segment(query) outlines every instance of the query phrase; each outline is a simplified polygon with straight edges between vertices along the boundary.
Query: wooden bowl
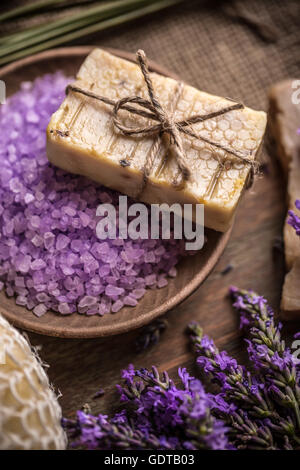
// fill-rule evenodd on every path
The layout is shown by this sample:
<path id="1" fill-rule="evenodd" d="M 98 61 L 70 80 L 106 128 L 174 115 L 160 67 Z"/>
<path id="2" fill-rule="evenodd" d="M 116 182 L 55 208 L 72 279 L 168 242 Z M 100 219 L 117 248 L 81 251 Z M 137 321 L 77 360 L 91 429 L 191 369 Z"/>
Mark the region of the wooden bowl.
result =
<path id="1" fill-rule="evenodd" d="M 25 308 L 16 305 L 14 298 L 8 298 L 5 293 L 0 292 L 0 312 L 13 324 L 18 327 L 41 334 L 67 338 L 91 338 L 119 334 L 145 325 L 177 305 L 190 295 L 206 278 L 220 257 L 230 237 L 230 230 L 223 234 L 210 230 L 206 230 L 207 242 L 205 246 L 198 254 L 182 259 L 178 265 L 178 274 L 176 278 L 169 280 L 169 284 L 161 289 L 148 290 L 136 307 L 125 307 L 116 314 L 107 314 L 102 317 L 98 316 L 88 316 L 77 314 L 63 316 L 50 311 L 39 318 Z M 46 51 L 10 64 L 0 70 L 0 79 L 5 80 L 8 96 L 18 90 L 22 81 L 32 80 L 41 75 L 61 70 L 67 75 L 74 76 L 85 57 L 94 47 L 70 47 Z M 176 76 L 150 60 L 149 66 L 153 71 L 176 78 Z M 135 55 L 124 51 L 112 49 L 108 51 L 126 59 L 135 61 Z"/>

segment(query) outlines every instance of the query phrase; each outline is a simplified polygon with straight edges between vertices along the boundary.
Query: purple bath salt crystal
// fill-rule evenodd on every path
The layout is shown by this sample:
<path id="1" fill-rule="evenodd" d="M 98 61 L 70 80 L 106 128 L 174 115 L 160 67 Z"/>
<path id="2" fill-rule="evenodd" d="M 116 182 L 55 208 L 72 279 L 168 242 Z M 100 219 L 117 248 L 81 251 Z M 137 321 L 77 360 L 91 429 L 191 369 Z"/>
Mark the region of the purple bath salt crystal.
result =
<path id="1" fill-rule="evenodd" d="M 117 312 L 122 308 L 124 304 L 121 300 L 117 300 L 117 301 L 113 303 L 111 309 L 112 313 L 116 313 Z"/>
<path id="2" fill-rule="evenodd" d="M 18 193 L 22 191 L 23 187 L 23 186 L 19 179 L 17 178 L 12 178 L 9 182 L 9 186 L 12 192 L 14 193 Z"/>
<path id="3" fill-rule="evenodd" d="M 38 293 L 36 297 L 39 302 L 44 303 L 50 300 L 50 297 L 45 293 Z"/>
<path id="4" fill-rule="evenodd" d="M 61 218 L 61 214 L 60 210 L 54 209 L 51 214 L 53 219 L 59 219 Z"/>
<path id="5" fill-rule="evenodd" d="M 169 271 L 168 274 L 170 277 L 176 277 L 177 273 L 177 269 L 173 266 Z"/>
<path id="6" fill-rule="evenodd" d="M 38 191 L 35 193 L 35 199 L 40 202 L 41 201 L 43 200 L 45 196 L 44 195 L 42 192 Z"/>
<path id="7" fill-rule="evenodd" d="M 157 282 L 157 286 L 158 288 L 162 288 L 164 287 L 168 284 L 168 280 L 164 277 L 160 277 Z"/>
<path id="8" fill-rule="evenodd" d="M 98 308 L 98 314 L 99 316 L 103 316 L 104 314 L 109 312 L 109 309 L 107 305 L 103 303 L 101 303 Z"/>
<path id="9" fill-rule="evenodd" d="M 54 245 L 55 238 L 55 236 L 54 234 L 50 232 L 46 232 L 44 235 L 44 245 L 47 251 L 48 250 Z"/>
<path id="10" fill-rule="evenodd" d="M 97 261 L 98 260 L 92 259 L 91 260 L 84 263 L 84 272 L 91 274 L 96 273 L 97 269 L 98 269 L 99 265 Z"/>
<path id="11" fill-rule="evenodd" d="M 101 265 L 99 269 L 99 273 L 100 277 L 104 277 L 108 275 L 110 272 L 110 266 L 108 265 Z"/>
<path id="12" fill-rule="evenodd" d="M 127 296 L 123 298 L 124 305 L 131 306 L 136 306 L 137 304 L 138 303 L 136 298 L 129 296 Z"/>
<path id="13" fill-rule="evenodd" d="M 156 276 L 155 274 L 151 274 L 145 277 L 145 282 L 147 286 L 152 285 L 156 283 Z"/>
<path id="14" fill-rule="evenodd" d="M 63 250 L 67 247 L 70 242 L 70 239 L 66 236 L 63 234 L 59 234 L 56 241 L 56 249 L 59 251 Z"/>
<path id="15" fill-rule="evenodd" d="M 29 271 L 31 263 L 31 257 L 28 255 L 19 254 L 15 259 L 15 264 L 16 270 L 21 272 L 25 274 L 26 273 Z"/>
<path id="16" fill-rule="evenodd" d="M 14 228 L 14 224 L 13 220 L 11 220 L 7 222 L 5 226 L 3 231 L 6 236 L 9 236 L 13 234 Z"/>
<path id="17" fill-rule="evenodd" d="M 122 295 L 124 293 L 124 289 L 122 288 L 117 287 L 112 285 L 108 285 L 105 290 L 105 294 L 109 297 L 118 296 Z"/>
<path id="18" fill-rule="evenodd" d="M 15 279 L 15 286 L 18 287 L 25 287 L 25 282 L 24 277 L 20 276 L 16 276 Z"/>
<path id="19" fill-rule="evenodd" d="M 62 265 L 61 268 L 62 271 L 64 275 L 69 276 L 73 275 L 75 271 L 74 270 L 72 267 L 66 265 Z"/>
<path id="20" fill-rule="evenodd" d="M 21 295 L 25 295 L 25 296 L 29 293 L 28 289 L 27 289 L 24 287 L 17 287 L 19 288 L 15 288 L 14 290 L 17 294 Z"/>
<path id="21" fill-rule="evenodd" d="M 67 206 L 66 206 L 62 208 L 65 214 L 69 215 L 70 217 L 74 217 L 76 215 L 76 211 L 73 207 Z"/>
<path id="22" fill-rule="evenodd" d="M 95 304 L 97 302 L 97 298 L 92 296 L 84 296 L 80 301 L 78 305 L 80 306 L 78 307 L 88 307 Z"/>
<path id="23" fill-rule="evenodd" d="M 71 310 L 69 304 L 65 302 L 63 302 L 58 304 L 58 309 L 59 313 L 64 314 L 70 314 L 71 312 Z"/>
<path id="24" fill-rule="evenodd" d="M 36 306 L 36 300 L 30 299 L 27 298 L 27 303 L 26 305 L 27 309 L 31 310 L 35 307 L 33 306 Z"/>
<path id="25" fill-rule="evenodd" d="M 146 291 L 144 290 L 146 289 L 141 288 L 139 289 L 134 289 L 132 292 L 133 297 L 137 299 L 139 299 L 143 297 Z"/>
<path id="26" fill-rule="evenodd" d="M 67 254 L 66 261 L 67 265 L 69 266 L 73 266 L 75 264 L 77 265 L 79 261 L 79 257 L 76 253 L 70 252 Z"/>
<path id="27" fill-rule="evenodd" d="M 12 297 L 14 295 L 14 291 L 11 285 L 8 285 L 6 289 L 6 293 L 8 297 Z"/>
<path id="28" fill-rule="evenodd" d="M 80 211 L 79 213 L 79 217 L 81 221 L 83 227 L 87 227 L 89 224 L 91 220 L 90 216 L 84 212 Z"/>
<path id="29" fill-rule="evenodd" d="M 46 267 L 46 263 L 41 259 L 35 259 L 31 264 L 31 269 L 35 271 L 36 270 L 40 270 Z"/>
<path id="30" fill-rule="evenodd" d="M 39 216 L 35 215 L 34 215 L 30 217 L 30 223 L 32 227 L 36 229 L 40 227 L 40 224 L 41 220 Z"/>
<path id="31" fill-rule="evenodd" d="M 24 296 L 20 295 L 16 297 L 16 304 L 22 306 L 26 306 L 27 302 L 27 298 Z"/>
<path id="32" fill-rule="evenodd" d="M 99 308 L 97 304 L 94 305 L 87 309 L 89 310 L 86 311 L 86 315 L 94 315 L 98 313 Z"/>
<path id="33" fill-rule="evenodd" d="M 82 251 L 83 245 L 82 241 L 76 239 L 71 241 L 71 249 L 76 252 L 80 252 L 79 253 Z"/>
<path id="34" fill-rule="evenodd" d="M 47 307 L 43 304 L 41 303 L 34 307 L 33 312 L 36 316 L 40 317 L 46 313 L 47 311 Z"/>
<path id="35" fill-rule="evenodd" d="M 31 240 L 32 244 L 37 247 L 41 246 L 42 245 L 44 241 L 42 237 L 36 234 L 35 234 Z"/>
<path id="36" fill-rule="evenodd" d="M 26 115 L 26 118 L 27 122 L 36 124 L 37 123 L 39 122 L 40 118 L 38 114 L 34 111 L 33 110 L 29 110 Z"/>
<path id="37" fill-rule="evenodd" d="M 155 255 L 151 250 L 150 252 L 146 252 L 144 256 L 144 259 L 145 263 L 155 263 Z"/>
<path id="38" fill-rule="evenodd" d="M 0 108 L 0 127 L 7 130 L 0 136 L 0 289 L 4 287 L 8 295 L 15 296 L 18 304 L 34 310 L 35 315 L 40 316 L 51 309 L 63 315 L 77 312 L 89 315 L 117 312 L 125 305 L 134 307 L 143 296 L 147 288 L 163 287 L 167 282 L 167 277 L 176 275 L 175 264 L 184 251 L 182 240 L 133 240 L 129 239 L 98 240 L 95 229 L 98 219 L 96 213 L 99 203 L 112 203 L 117 209 L 119 193 L 103 187 L 81 176 L 73 175 L 49 164 L 46 154 L 46 128 L 51 116 L 59 107 L 65 94 L 65 87 L 71 81 L 59 73 L 42 77 L 32 83 L 28 82 L 22 86 L 20 91 L 10 98 L 5 106 Z M 129 207 L 135 201 L 128 200 Z"/>

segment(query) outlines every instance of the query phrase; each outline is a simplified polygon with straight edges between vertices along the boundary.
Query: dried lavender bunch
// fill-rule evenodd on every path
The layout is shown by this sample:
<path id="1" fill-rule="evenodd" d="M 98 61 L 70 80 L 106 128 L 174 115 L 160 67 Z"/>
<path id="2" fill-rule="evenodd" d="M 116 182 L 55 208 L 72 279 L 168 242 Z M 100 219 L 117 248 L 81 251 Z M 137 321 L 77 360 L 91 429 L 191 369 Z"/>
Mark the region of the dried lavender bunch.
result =
<path id="1" fill-rule="evenodd" d="M 241 326 L 248 332 L 247 347 L 249 358 L 253 365 L 252 371 L 239 364 L 224 351 L 220 352 L 209 338 L 205 336 L 197 323 L 190 323 L 189 330 L 198 355 L 197 362 L 219 387 L 218 393 L 212 394 L 205 391 L 201 381 L 189 375 L 186 369 L 179 369 L 179 376 L 182 385 L 178 388 L 165 371 L 160 375 L 154 366 L 151 370 L 143 369 L 135 369 L 132 364 L 123 373 L 124 384 L 118 387 L 124 408 L 110 419 L 105 415 L 92 416 L 88 410 L 78 412 L 76 420 L 64 420 L 63 424 L 74 447 L 93 449 L 164 449 L 173 450 L 182 449 L 191 450 L 214 449 L 265 449 L 269 450 L 286 449 L 300 449 L 299 407 L 300 403 L 300 364 L 285 345 L 280 336 L 281 325 L 276 325 L 273 313 L 264 298 L 252 292 L 234 288 L 230 290 L 234 306 L 240 314 Z"/>
<path id="2" fill-rule="evenodd" d="M 154 366 L 151 371 L 145 369 L 135 370 L 131 364 L 122 374 L 125 381 L 124 386 L 118 386 L 121 397 L 121 401 L 127 403 L 122 412 L 116 415 L 110 420 L 104 415 L 93 416 L 80 410 L 75 421 L 64 419 L 63 424 L 74 447 L 93 449 L 186 449 L 190 450 L 205 449 L 225 449 L 230 448 L 226 435 L 227 429 L 222 420 L 213 416 L 210 410 L 212 399 L 210 395 L 206 393 L 200 381 L 189 375 L 185 369 L 179 369 L 179 375 L 183 387 L 178 389 L 165 371 L 161 376 Z"/>
<path id="3" fill-rule="evenodd" d="M 300 217 L 296 215 L 296 214 L 294 211 L 290 210 L 289 213 L 288 224 L 290 224 L 295 230 L 297 235 L 300 236 Z M 300 200 L 296 200 L 295 203 L 296 208 L 299 210 L 300 210 Z"/>
<path id="4" fill-rule="evenodd" d="M 144 327 L 141 331 L 135 342 L 136 348 L 138 352 L 145 350 L 150 347 L 156 344 L 159 340 L 162 334 L 168 326 L 168 322 L 164 319 L 159 319 Z"/>
<path id="5" fill-rule="evenodd" d="M 258 449 L 281 449 L 300 448 L 299 408 L 300 400 L 299 377 L 299 366 L 289 350 L 281 339 L 280 333 L 281 325 L 276 325 L 273 313 L 265 299 L 252 292 L 237 289 L 233 287 L 230 292 L 234 302 L 234 307 L 238 310 L 241 320 L 241 327 L 245 328 L 249 334 L 247 351 L 253 366 L 253 373 L 240 365 L 225 352 L 220 352 L 207 336 L 203 336 L 201 328 L 196 324 L 189 325 L 189 330 L 198 355 L 197 362 L 212 378 L 220 386 L 220 395 L 226 403 L 231 405 L 231 410 L 227 413 L 223 406 L 217 406 L 214 411 L 217 416 L 221 416 L 232 428 L 232 441 L 237 448 Z"/>

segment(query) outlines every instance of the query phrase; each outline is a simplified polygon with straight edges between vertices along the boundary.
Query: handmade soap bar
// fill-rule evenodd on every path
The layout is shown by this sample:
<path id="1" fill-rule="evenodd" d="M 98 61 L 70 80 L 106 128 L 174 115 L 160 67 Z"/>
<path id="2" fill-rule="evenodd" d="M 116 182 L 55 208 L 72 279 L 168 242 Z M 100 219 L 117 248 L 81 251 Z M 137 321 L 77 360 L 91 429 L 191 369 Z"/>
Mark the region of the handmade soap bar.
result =
<path id="1" fill-rule="evenodd" d="M 197 138 L 182 134 L 182 139 L 186 165 L 191 174 L 180 191 L 172 183 L 178 175 L 178 167 L 175 159 L 163 143 L 157 152 L 147 183 L 143 188 L 143 169 L 156 137 L 151 135 L 146 137 L 121 135 L 114 126 L 112 120 L 112 107 L 99 101 L 71 90 L 60 107 L 52 117 L 47 130 L 47 152 L 49 160 L 54 164 L 68 171 L 86 176 L 109 187 L 148 203 L 203 203 L 205 207 L 205 226 L 220 231 L 228 230 L 249 174 L 250 165 L 223 149 L 225 148 L 245 156 L 252 161 L 256 158 L 266 126 L 266 116 L 264 112 L 259 112 L 245 107 L 190 126 Z M 149 100 L 143 76 L 138 65 L 119 58 L 97 48 L 91 52 L 79 70 L 74 86 L 114 100 L 130 96 L 138 96 Z M 181 121 L 195 115 L 212 113 L 233 104 L 230 100 L 207 94 L 186 85 L 174 106 L 173 100 L 178 84 L 175 80 L 151 72 L 154 90 L 162 106 L 168 109 L 173 105 L 175 121 Z M 145 126 L 150 120 L 131 114 L 127 111 L 122 110 L 119 117 L 127 126 L 136 127 Z M 215 142 L 217 146 L 206 143 L 202 138 Z"/>
<path id="2" fill-rule="evenodd" d="M 287 200 L 289 209 L 295 210 L 294 202 L 300 198 L 300 136 L 298 130 L 300 126 L 300 104 L 293 102 L 293 95 L 296 94 L 293 85 L 297 81 L 291 80 L 286 80 L 277 84 L 272 87 L 269 94 L 270 106 L 270 126 L 277 145 L 277 152 L 287 180 Z M 300 241 L 293 227 L 286 223 L 284 225 L 284 244 L 286 265 L 288 272 L 285 279 L 282 294 L 281 305 L 282 313 L 285 319 L 292 319 L 299 318 L 300 312 Z"/>

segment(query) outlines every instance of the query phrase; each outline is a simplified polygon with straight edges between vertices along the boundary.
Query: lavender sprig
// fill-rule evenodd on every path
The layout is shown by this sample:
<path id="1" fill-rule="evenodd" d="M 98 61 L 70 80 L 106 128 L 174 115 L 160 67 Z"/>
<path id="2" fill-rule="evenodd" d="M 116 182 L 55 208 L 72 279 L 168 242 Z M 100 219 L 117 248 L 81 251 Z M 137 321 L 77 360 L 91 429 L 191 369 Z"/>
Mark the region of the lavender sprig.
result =
<path id="1" fill-rule="evenodd" d="M 130 406 L 130 414 L 128 407 L 124 408 L 122 413 L 115 415 L 110 421 L 105 415 L 93 416 L 87 413 L 78 412 L 76 420 L 64 420 L 63 424 L 74 447 L 81 447 L 91 449 L 186 449 L 190 450 L 203 449 L 225 449 L 229 448 L 228 440 L 226 436 L 227 429 L 222 420 L 213 416 L 210 409 L 211 397 L 205 391 L 200 381 L 189 375 L 185 369 L 179 369 L 179 376 L 182 382 L 183 388 L 177 388 L 166 372 L 160 375 L 154 366 L 151 370 L 143 369 L 135 370 L 131 364 L 123 373 L 125 384 L 118 387 L 121 397 L 121 401 Z"/>
<path id="2" fill-rule="evenodd" d="M 135 370 L 132 365 L 123 374 L 125 381 L 125 387 L 118 387 L 123 401 L 133 400 L 138 407 L 139 411 L 136 423 L 144 422 L 145 417 L 152 416 L 151 428 L 154 433 L 163 432 L 168 435 L 172 435 L 174 442 L 177 440 L 178 449 L 201 449 L 213 448 L 227 449 L 226 428 L 221 420 L 216 420 L 210 413 L 210 397 L 205 391 L 200 381 L 189 375 L 186 369 L 179 369 L 179 376 L 185 389 L 178 389 L 165 371 L 160 375 L 154 365 L 150 371 L 146 369 Z"/>
<path id="3" fill-rule="evenodd" d="M 191 334 L 190 338 L 195 347 L 197 358 L 197 363 L 211 378 L 213 382 L 218 384 L 220 388 L 220 394 L 214 397 L 215 401 L 213 408 L 214 414 L 222 418 L 230 425 L 233 443 L 240 449 L 247 448 L 262 448 L 270 450 L 275 448 L 270 430 L 263 426 L 262 420 L 268 418 L 277 423 L 279 419 L 265 393 L 263 387 L 258 387 L 257 381 L 252 377 L 251 373 L 242 366 L 237 364 L 236 360 L 229 357 L 225 351 L 219 352 L 213 341 L 203 334 L 202 329 L 196 322 L 189 324 L 188 329 Z M 255 424 L 255 419 L 259 420 L 259 424 Z"/>
<path id="4" fill-rule="evenodd" d="M 297 379 L 296 361 L 289 348 L 286 348 L 285 343 L 281 338 L 281 323 L 275 324 L 273 311 L 268 305 L 266 299 L 254 293 L 232 287 L 230 290 L 234 303 L 234 307 L 238 310 L 241 320 L 241 326 L 245 328 L 249 334 L 250 340 L 247 340 L 249 357 L 260 377 L 260 380 L 264 380 L 267 386 L 268 392 L 281 406 L 289 408 L 294 411 L 295 425 L 296 429 L 300 430 L 300 412 L 299 408 L 300 400 L 300 389 Z"/>
<path id="5" fill-rule="evenodd" d="M 191 334 L 190 338 L 196 349 L 197 356 L 197 363 L 204 371 L 210 375 L 214 382 L 220 386 L 221 392 L 226 398 L 228 402 L 232 401 L 238 405 L 242 404 L 244 408 L 254 415 L 259 418 L 268 418 L 272 416 L 274 411 L 270 402 L 264 392 L 263 387 L 259 387 L 257 381 L 245 367 L 237 364 L 237 361 L 229 356 L 226 351 L 219 352 L 213 341 L 208 336 L 204 335 L 200 326 L 196 323 L 190 323 L 188 329 Z"/>
<path id="6" fill-rule="evenodd" d="M 197 362 L 212 378 L 221 388 L 221 394 L 226 402 L 237 407 L 230 413 L 221 411 L 223 418 L 230 422 L 234 431 L 236 446 L 243 447 L 243 441 L 247 448 L 263 447 L 268 449 L 281 448 L 299 447 L 300 443 L 299 422 L 299 406 L 300 402 L 299 383 L 299 373 L 297 378 L 297 364 L 289 349 L 285 347 L 280 334 L 281 325 L 275 325 L 273 312 L 264 298 L 259 296 L 255 293 L 231 288 L 231 293 L 235 307 L 240 314 L 241 326 L 247 329 L 249 333 L 248 348 L 249 357 L 254 367 L 254 375 L 244 367 L 239 365 L 224 351 L 220 353 L 214 344 L 207 336 L 203 336 L 201 328 L 196 323 L 189 325 L 189 330 L 198 355 Z M 217 406 L 215 410 L 219 416 L 220 412 Z"/>

